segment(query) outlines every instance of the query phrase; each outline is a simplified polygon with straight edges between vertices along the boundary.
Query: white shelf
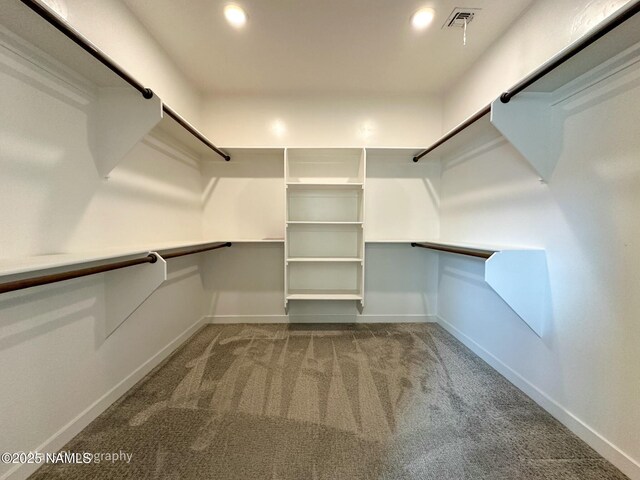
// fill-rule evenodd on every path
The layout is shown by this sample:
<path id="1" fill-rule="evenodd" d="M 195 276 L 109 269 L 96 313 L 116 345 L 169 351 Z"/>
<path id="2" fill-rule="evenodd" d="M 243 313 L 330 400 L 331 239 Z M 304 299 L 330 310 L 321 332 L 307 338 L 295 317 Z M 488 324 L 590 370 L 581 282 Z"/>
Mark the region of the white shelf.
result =
<path id="1" fill-rule="evenodd" d="M 343 221 L 288 221 L 285 223 L 293 225 L 299 224 L 302 225 L 361 225 L 364 223 L 360 221 L 355 222 Z"/>
<path id="2" fill-rule="evenodd" d="M 351 257 L 291 257 L 286 259 L 287 262 L 298 262 L 302 263 L 305 262 L 309 263 L 320 262 L 333 262 L 356 263 L 363 262 L 363 258 Z"/>
<path id="3" fill-rule="evenodd" d="M 332 182 L 328 181 L 324 182 L 312 181 L 289 181 L 285 183 L 287 187 L 344 187 L 349 187 L 353 188 L 357 187 L 362 188 L 364 184 L 363 183 L 341 182 Z"/>
<path id="4" fill-rule="evenodd" d="M 362 300 L 363 298 L 362 294 L 356 291 L 343 292 L 337 291 L 307 290 L 291 290 L 286 297 L 287 300 L 352 300 Z"/>
<path id="5" fill-rule="evenodd" d="M 0 277 L 5 277 L 49 270 L 84 265 L 137 256 L 157 251 L 194 247 L 211 243 L 226 242 L 227 240 L 199 240 L 195 241 L 166 242 L 135 247 L 127 247 L 108 249 L 97 251 L 52 254 L 0 259 Z"/>
<path id="6" fill-rule="evenodd" d="M 533 92 L 548 93 L 554 91 L 602 64 L 606 64 L 611 59 L 637 43 L 640 39 L 640 15 L 636 14 L 601 37 L 574 56 L 553 70 L 524 90 L 524 92 Z M 584 37 L 576 39 L 574 43 L 569 45 L 555 56 L 548 60 L 540 69 L 554 62 L 583 41 L 591 32 L 586 32 Z M 631 1 L 614 14 L 611 18 L 634 8 L 635 2 Z"/>
<path id="7" fill-rule="evenodd" d="M 236 243 L 284 243 L 284 238 L 265 238 L 263 239 L 253 239 L 225 240 L 223 241 L 228 241 L 235 244 Z"/>

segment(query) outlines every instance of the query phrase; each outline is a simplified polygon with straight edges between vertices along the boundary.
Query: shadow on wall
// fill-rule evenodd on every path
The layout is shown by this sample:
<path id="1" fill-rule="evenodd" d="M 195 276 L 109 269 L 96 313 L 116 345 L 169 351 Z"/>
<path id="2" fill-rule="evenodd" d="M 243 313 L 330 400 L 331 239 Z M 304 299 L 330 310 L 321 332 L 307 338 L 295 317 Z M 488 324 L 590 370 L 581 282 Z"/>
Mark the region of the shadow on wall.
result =
<path id="1" fill-rule="evenodd" d="M 172 224 L 179 223 L 181 238 L 193 238 L 200 235 L 201 228 L 199 218 L 191 221 L 192 226 L 183 220 L 190 210 L 199 216 L 201 207 L 201 190 L 199 166 L 176 160 L 177 154 L 167 155 L 168 148 L 153 148 L 149 142 L 138 146 L 122 161 L 123 168 L 116 168 L 109 182 L 98 177 L 89 146 L 90 103 L 92 94 L 73 87 L 22 59 L 20 66 L 28 70 L 28 76 L 0 61 L 0 84 L 5 102 L 0 115 L 4 128 L 0 138 L 3 154 L 3 174 L 0 179 L 1 223 L 15 225 L 15 229 L 3 232 L 0 242 L 4 256 L 13 257 L 24 255 L 65 252 L 70 248 L 86 250 L 107 245 L 111 247 L 154 241 L 176 240 Z M 176 213 L 167 214 L 168 208 Z M 163 216 L 163 222 L 156 221 Z"/>
<path id="2" fill-rule="evenodd" d="M 203 233 L 206 238 L 216 238 L 222 240 L 276 238 L 283 238 L 284 212 L 284 160 L 283 149 L 269 152 L 261 152 L 231 151 L 233 158 L 231 162 L 212 161 L 202 163 L 202 175 L 204 184 L 202 204 L 204 210 Z"/>
<path id="3" fill-rule="evenodd" d="M 103 279 L 99 277 L 72 280 L 61 284 L 54 284 L 12 293 L 3 294 L 0 298 L 0 351 L 8 350 L 20 344 L 24 343 L 71 324 L 89 321 L 94 324 L 104 318 L 105 313 Z"/>
<path id="4" fill-rule="evenodd" d="M 212 316 L 237 316 L 284 317 L 284 252 L 282 244 L 245 244 L 237 243 L 231 248 L 215 252 L 202 258 L 203 284 L 208 296 L 208 309 L 206 314 Z M 367 315 L 391 316 L 396 315 L 411 322 L 411 316 L 422 317 L 435 314 L 437 279 L 437 256 L 426 252 L 418 252 L 408 244 L 369 244 L 366 248 L 365 308 L 363 313 Z M 313 301 L 293 302 L 289 303 L 290 321 L 322 321 L 324 317 L 341 316 L 342 321 L 355 321 L 358 314 L 356 301 L 341 302 Z"/>

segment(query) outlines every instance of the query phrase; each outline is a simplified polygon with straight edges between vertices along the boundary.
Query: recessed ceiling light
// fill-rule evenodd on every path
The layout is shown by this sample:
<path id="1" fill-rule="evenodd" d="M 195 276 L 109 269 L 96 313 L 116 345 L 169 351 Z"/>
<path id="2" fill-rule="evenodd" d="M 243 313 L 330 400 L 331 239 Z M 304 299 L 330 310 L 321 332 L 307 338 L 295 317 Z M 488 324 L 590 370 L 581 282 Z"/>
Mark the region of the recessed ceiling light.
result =
<path id="1" fill-rule="evenodd" d="M 236 5 L 231 4 L 224 7 L 224 14 L 229 24 L 236 28 L 240 28 L 244 26 L 246 22 L 247 18 L 246 14 L 242 8 Z"/>
<path id="2" fill-rule="evenodd" d="M 435 14 L 434 10 L 430 8 L 422 8 L 414 13 L 411 19 L 411 23 L 414 29 L 419 30 L 423 30 L 427 28 L 432 22 Z"/>

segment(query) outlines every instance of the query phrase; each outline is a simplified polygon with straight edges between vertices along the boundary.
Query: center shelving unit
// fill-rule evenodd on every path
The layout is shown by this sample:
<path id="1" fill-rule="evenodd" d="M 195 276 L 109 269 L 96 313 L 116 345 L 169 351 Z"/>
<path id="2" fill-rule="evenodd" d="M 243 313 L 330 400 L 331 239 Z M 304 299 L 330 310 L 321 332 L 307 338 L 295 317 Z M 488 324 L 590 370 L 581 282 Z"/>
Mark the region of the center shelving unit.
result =
<path id="1" fill-rule="evenodd" d="M 285 249 L 285 309 L 289 300 L 346 300 L 359 301 L 362 308 L 364 303 L 364 196 L 366 153 L 362 148 L 334 148 L 328 149 L 306 148 L 293 148 L 285 150 L 286 222 Z"/>

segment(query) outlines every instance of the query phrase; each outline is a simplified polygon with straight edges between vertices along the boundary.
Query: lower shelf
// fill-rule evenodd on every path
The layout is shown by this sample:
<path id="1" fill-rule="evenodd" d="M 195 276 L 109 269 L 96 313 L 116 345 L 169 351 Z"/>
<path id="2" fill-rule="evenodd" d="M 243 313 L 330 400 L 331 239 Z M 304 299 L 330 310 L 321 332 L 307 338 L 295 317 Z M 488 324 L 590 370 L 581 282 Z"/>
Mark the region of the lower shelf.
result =
<path id="1" fill-rule="evenodd" d="M 362 300 L 363 296 L 360 292 L 355 290 L 351 291 L 347 290 L 336 291 L 326 290 L 304 290 L 291 290 L 285 299 L 290 300 Z"/>
<path id="2" fill-rule="evenodd" d="M 324 262 L 341 262 L 360 263 L 364 260 L 362 258 L 354 257 L 290 257 L 285 260 L 288 262 Z"/>

